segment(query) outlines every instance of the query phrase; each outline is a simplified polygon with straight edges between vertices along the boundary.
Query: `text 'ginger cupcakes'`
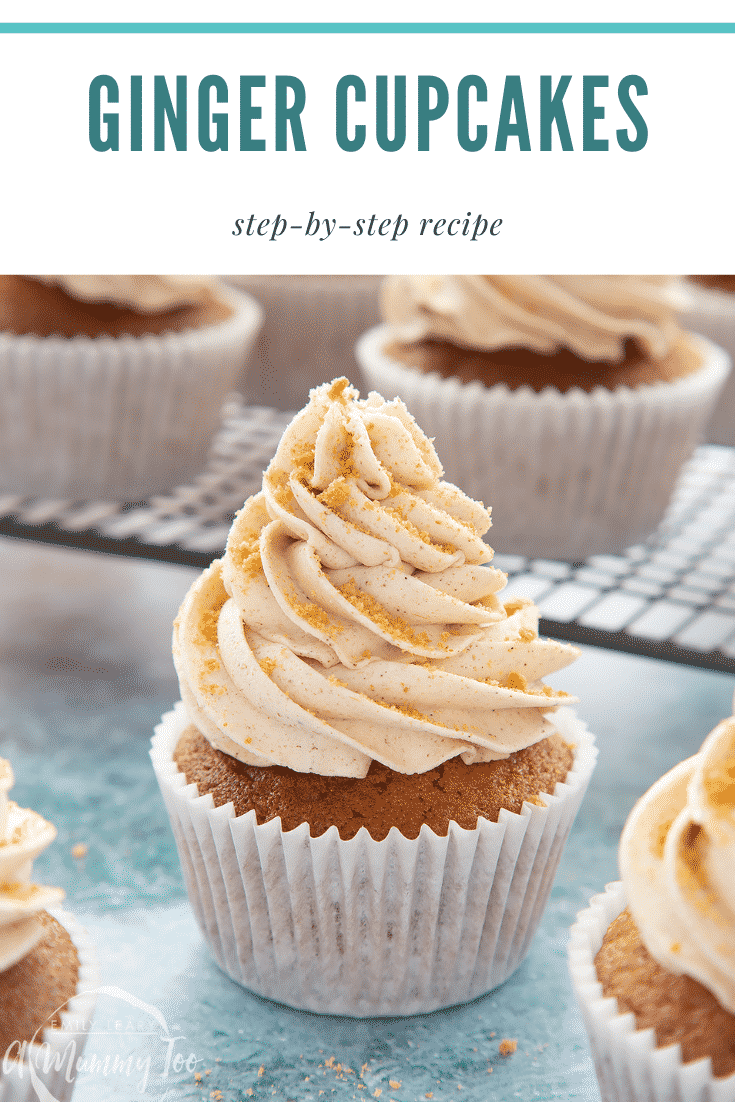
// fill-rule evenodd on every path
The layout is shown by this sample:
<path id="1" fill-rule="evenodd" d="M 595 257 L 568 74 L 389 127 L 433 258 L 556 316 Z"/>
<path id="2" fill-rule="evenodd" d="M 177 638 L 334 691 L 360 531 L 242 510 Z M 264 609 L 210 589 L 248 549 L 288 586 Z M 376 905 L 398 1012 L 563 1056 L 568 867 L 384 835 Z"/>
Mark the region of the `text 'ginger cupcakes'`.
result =
<path id="1" fill-rule="evenodd" d="M 343 378 L 312 391 L 310 402 L 288 427 L 263 480 L 263 492 L 248 501 L 233 524 L 225 554 L 193 584 L 176 621 L 173 650 L 184 700 L 157 731 L 152 757 L 173 825 L 192 903 L 217 961 L 230 976 L 257 992 L 301 1008 L 360 1016 L 416 1013 L 474 998 L 504 981 L 522 961 L 541 914 L 562 849 L 595 762 L 593 741 L 567 706 L 571 699 L 543 684 L 542 677 L 567 665 L 578 653 L 573 646 L 537 638 L 538 610 L 526 600 L 502 604 L 506 576 L 488 565 L 493 553 L 481 538 L 489 526 L 488 510 L 445 481 L 435 451 L 400 401 L 386 402 L 374 392 L 363 401 Z"/>

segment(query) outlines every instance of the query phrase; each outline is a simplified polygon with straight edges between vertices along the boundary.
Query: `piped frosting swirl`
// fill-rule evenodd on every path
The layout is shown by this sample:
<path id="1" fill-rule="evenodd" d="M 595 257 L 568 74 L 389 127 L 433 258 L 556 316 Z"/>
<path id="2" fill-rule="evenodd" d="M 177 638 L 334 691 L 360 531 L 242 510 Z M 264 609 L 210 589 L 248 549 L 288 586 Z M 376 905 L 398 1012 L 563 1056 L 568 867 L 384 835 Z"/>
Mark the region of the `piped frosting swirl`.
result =
<path id="1" fill-rule="evenodd" d="M 510 275 L 447 275 L 409 276 L 388 276 L 383 285 L 383 312 L 395 339 L 406 344 L 427 339 L 445 340 L 461 347 L 490 351 L 505 348 L 522 348 L 549 355 L 566 348 L 586 361 L 618 362 L 624 360 L 626 340 L 634 339 L 651 359 L 663 358 L 682 334 L 676 315 L 688 302 L 681 281 L 672 276 L 648 275 Z"/>
<path id="2" fill-rule="evenodd" d="M 9 761 L 0 758 L 0 972 L 20 961 L 37 943 L 43 934 L 43 927 L 37 917 L 38 913 L 63 899 L 65 893 L 60 889 L 31 883 L 32 861 L 57 837 L 54 826 L 31 810 L 20 808 L 6 796 L 15 782 Z"/>
<path id="3" fill-rule="evenodd" d="M 224 560 L 215 562 L 193 586 L 179 611 L 174 633 L 174 654 L 183 697 L 192 721 L 215 747 L 253 765 L 279 765 L 324 775 L 364 777 L 373 759 L 403 773 L 422 773 L 459 754 L 467 764 L 505 757 L 548 736 L 553 728 L 545 716 L 563 697 L 542 684 L 542 677 L 567 665 L 579 652 L 571 646 L 537 638 L 538 610 L 527 600 L 504 606 L 498 595 L 506 583 L 506 574 L 487 566 L 493 554 L 482 538 L 490 525 L 489 511 L 446 481 L 434 449 L 399 399 L 388 403 L 375 392 L 362 401 L 344 378 L 311 391 L 311 401 L 287 429 L 264 476 L 262 492 L 248 501 L 232 525 Z"/>
<path id="4" fill-rule="evenodd" d="M 71 297 L 82 301 L 104 303 L 146 314 L 157 314 L 207 301 L 212 297 L 216 281 L 210 277 L 195 275 L 35 275 L 30 277 L 46 285 L 59 287 Z"/>
<path id="5" fill-rule="evenodd" d="M 628 904 L 648 951 L 665 969 L 692 976 L 708 988 L 725 1009 L 735 1014 L 735 781 L 735 716 L 720 723 L 704 742 L 698 754 L 674 767 L 638 801 L 627 822 L 620 842 L 620 867 Z"/>

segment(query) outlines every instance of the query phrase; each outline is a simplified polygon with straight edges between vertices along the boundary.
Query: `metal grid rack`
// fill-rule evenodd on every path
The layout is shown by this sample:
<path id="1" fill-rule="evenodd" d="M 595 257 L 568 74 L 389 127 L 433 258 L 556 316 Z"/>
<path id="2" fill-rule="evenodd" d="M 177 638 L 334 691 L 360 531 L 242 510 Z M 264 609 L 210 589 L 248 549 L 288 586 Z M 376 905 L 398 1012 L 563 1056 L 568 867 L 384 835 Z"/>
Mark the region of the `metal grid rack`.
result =
<path id="1" fill-rule="evenodd" d="M 622 555 L 596 555 L 579 565 L 496 553 L 494 564 L 509 574 L 507 594 L 532 598 L 540 608 L 543 634 L 735 673 L 735 449 L 710 445 L 700 447 L 682 474 L 663 524 L 645 545 L 630 548 Z M 204 472 L 190 485 L 140 504 L 27 500 L 9 496 L 0 499 L 0 534 L 105 552 L 204 567 L 222 551 L 234 512 L 248 495 L 259 490 L 262 474 L 292 414 L 232 401 Z"/>

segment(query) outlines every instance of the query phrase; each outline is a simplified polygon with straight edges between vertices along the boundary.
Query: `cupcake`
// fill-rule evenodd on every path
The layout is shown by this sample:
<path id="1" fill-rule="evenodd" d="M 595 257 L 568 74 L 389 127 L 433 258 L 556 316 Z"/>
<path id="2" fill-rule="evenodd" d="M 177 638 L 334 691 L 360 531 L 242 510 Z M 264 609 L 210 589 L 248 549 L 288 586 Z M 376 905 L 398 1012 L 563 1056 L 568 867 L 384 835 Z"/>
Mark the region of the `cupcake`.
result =
<path id="1" fill-rule="evenodd" d="M 570 956 L 572 977 L 588 1029 L 603 1100 L 677 1099 L 681 1102 L 733 1102 L 735 1094 L 735 721 L 732 717 L 716 727 L 697 754 L 669 771 L 634 807 L 621 838 L 619 859 L 622 881 L 608 886 L 605 894 L 594 898 L 590 909 L 581 913 L 572 933 Z"/>
<path id="2" fill-rule="evenodd" d="M 387 279 L 382 293 L 385 324 L 365 333 L 355 349 L 368 384 L 405 400 L 442 450 L 448 478 L 493 504 L 495 549 L 521 554 L 578 561 L 595 552 L 617 552 L 646 538 L 661 521 L 679 472 L 698 441 L 729 369 L 728 355 L 700 337 L 684 332 L 677 322 L 676 309 L 685 301 L 675 279 L 658 276 L 394 276 Z"/>
<path id="3" fill-rule="evenodd" d="M 690 301 L 682 316 L 683 323 L 689 328 L 719 345 L 727 351 L 732 360 L 735 356 L 735 275 L 699 275 L 688 277 L 687 288 Z M 724 387 L 714 410 L 707 429 L 707 439 L 713 443 L 731 446 L 735 445 L 735 375 L 731 374 Z"/>
<path id="4" fill-rule="evenodd" d="M 0 758 L 0 1060 L 0 1098 L 5 1102 L 25 1102 L 35 1097 L 64 1102 L 71 1096 L 77 1069 L 76 1060 L 81 1056 L 95 1003 L 96 960 L 86 934 L 72 917 L 56 908 L 64 893 L 60 889 L 31 883 L 32 860 L 54 840 L 57 830 L 34 811 L 20 808 L 6 797 L 14 782 L 10 763 Z"/>
<path id="5" fill-rule="evenodd" d="M 151 755 L 175 833 L 192 905 L 215 958 L 228 975 L 258 993 L 304 1009 L 357 1016 L 419 1013 L 475 998 L 505 980 L 524 958 L 547 898 L 563 846 L 596 758 L 592 739 L 567 705 L 573 701 L 541 680 L 577 657 L 575 647 L 537 637 L 538 612 L 530 602 L 499 599 L 507 576 L 489 566 L 493 553 L 482 538 L 489 525 L 488 510 L 445 481 L 434 448 L 399 400 L 388 402 L 375 393 L 362 401 L 344 378 L 313 390 L 308 404 L 286 430 L 257 495 L 248 501 L 233 523 L 225 554 L 194 583 L 182 606 L 174 630 L 174 654 L 183 700 L 158 729 Z"/>
<path id="6" fill-rule="evenodd" d="M 0 491 L 27 496 L 138 501 L 191 479 L 203 469 L 225 396 L 241 382 L 246 357 L 259 325 L 261 308 L 248 296 L 225 287 L 205 276 L 0 276 L 0 387 L 4 396 L 0 416 Z"/>
<path id="7" fill-rule="evenodd" d="M 225 276 L 226 280 L 251 294 L 262 306 L 264 313 L 263 327 L 253 349 L 248 380 L 248 396 L 254 403 L 290 410 L 301 409 L 311 388 L 327 378 L 357 369 L 354 360 L 354 346 L 359 335 L 379 321 L 379 275 L 275 275 Z"/>

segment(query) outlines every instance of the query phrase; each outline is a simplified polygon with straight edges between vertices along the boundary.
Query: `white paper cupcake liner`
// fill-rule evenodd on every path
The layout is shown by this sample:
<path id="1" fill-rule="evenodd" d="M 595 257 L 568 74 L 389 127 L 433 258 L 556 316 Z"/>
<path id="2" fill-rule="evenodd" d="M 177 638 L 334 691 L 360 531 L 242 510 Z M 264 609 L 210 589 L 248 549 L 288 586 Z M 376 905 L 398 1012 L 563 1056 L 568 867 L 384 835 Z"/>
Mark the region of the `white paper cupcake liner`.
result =
<path id="1" fill-rule="evenodd" d="M 690 283 L 686 286 L 691 300 L 690 305 L 682 316 L 682 323 L 688 328 L 700 334 L 724 349 L 735 363 L 735 294 L 697 286 Z M 735 372 L 727 380 L 715 405 L 707 430 L 707 439 L 713 443 L 735 446 Z"/>
<path id="2" fill-rule="evenodd" d="M 735 1102 L 735 1075 L 714 1079 L 709 1057 L 683 1064 L 679 1044 L 657 1048 L 654 1029 L 636 1030 L 634 1013 L 619 1013 L 616 998 L 604 997 L 595 969 L 594 959 L 610 924 L 626 906 L 622 882 L 608 884 L 604 893 L 594 896 L 588 909 L 580 912 L 570 934 L 569 964 L 572 981 L 588 1034 L 603 1102 Z"/>
<path id="3" fill-rule="evenodd" d="M 100 499 L 138 501 L 189 481 L 203 469 L 225 397 L 242 381 L 245 361 L 261 320 L 260 306 L 249 296 L 227 289 L 220 296 L 235 312 L 222 323 L 176 333 L 139 337 L 70 338 L 0 335 L 0 490 L 22 495 L 79 500 Z"/>
<path id="4" fill-rule="evenodd" d="M 62 1023 L 61 1028 L 44 1030 L 43 1043 L 26 1047 L 23 1060 L 7 1059 L 5 1052 L 0 1055 L 0 1102 L 68 1102 L 72 1095 L 77 1073 L 77 1061 L 82 1056 L 95 1009 L 99 979 L 99 970 L 96 952 L 86 931 L 70 913 L 52 907 L 49 912 L 67 931 L 78 953 L 79 963 L 77 991 L 60 1015 Z"/>
<path id="5" fill-rule="evenodd" d="M 674 382 L 611 390 L 600 387 L 588 394 L 577 387 L 563 394 L 553 387 L 537 393 L 525 386 L 511 392 L 504 384 L 486 388 L 480 382 L 465 383 L 408 368 L 383 354 L 389 331 L 382 325 L 364 333 L 355 350 L 368 384 L 388 399 L 399 395 L 428 436 L 435 438 L 447 479 L 492 507 L 493 527 L 488 538 L 494 549 L 523 555 L 579 561 L 595 553 L 620 551 L 645 539 L 661 522 L 681 467 L 698 443 L 731 364 L 726 352 L 700 337 L 691 336 L 705 359 L 702 369 Z"/>
<path id="6" fill-rule="evenodd" d="M 592 736 L 569 708 L 558 710 L 552 721 L 575 750 L 574 764 L 565 782 L 544 798 L 548 807 L 525 804 L 520 814 L 502 810 L 497 824 L 481 819 L 476 830 L 466 830 L 451 822 L 447 837 L 438 836 L 424 824 L 417 840 L 408 840 L 394 827 L 383 841 L 374 841 L 363 827 L 352 840 L 341 840 L 336 827 L 313 839 L 306 823 L 284 833 L 279 818 L 258 826 L 254 810 L 235 818 L 231 802 L 215 809 L 211 793 L 199 798 L 195 784 L 188 785 L 171 756 L 189 721 L 182 703 L 156 729 L 151 757 L 173 827 L 192 907 L 218 964 L 230 977 L 255 992 L 301 1009 L 359 1017 L 416 1014 L 474 999 L 506 980 L 523 960 L 548 897 L 561 852 L 592 773 L 597 753 Z"/>
<path id="7" fill-rule="evenodd" d="M 381 277 L 364 275 L 230 275 L 223 277 L 254 296 L 263 307 L 265 316 L 262 330 L 254 346 L 250 362 L 248 397 L 256 404 L 263 404 L 287 410 L 302 408 L 308 397 L 309 389 L 345 374 L 359 389 L 361 384 L 354 356 L 354 345 L 360 334 L 379 320 L 378 300 Z"/>

